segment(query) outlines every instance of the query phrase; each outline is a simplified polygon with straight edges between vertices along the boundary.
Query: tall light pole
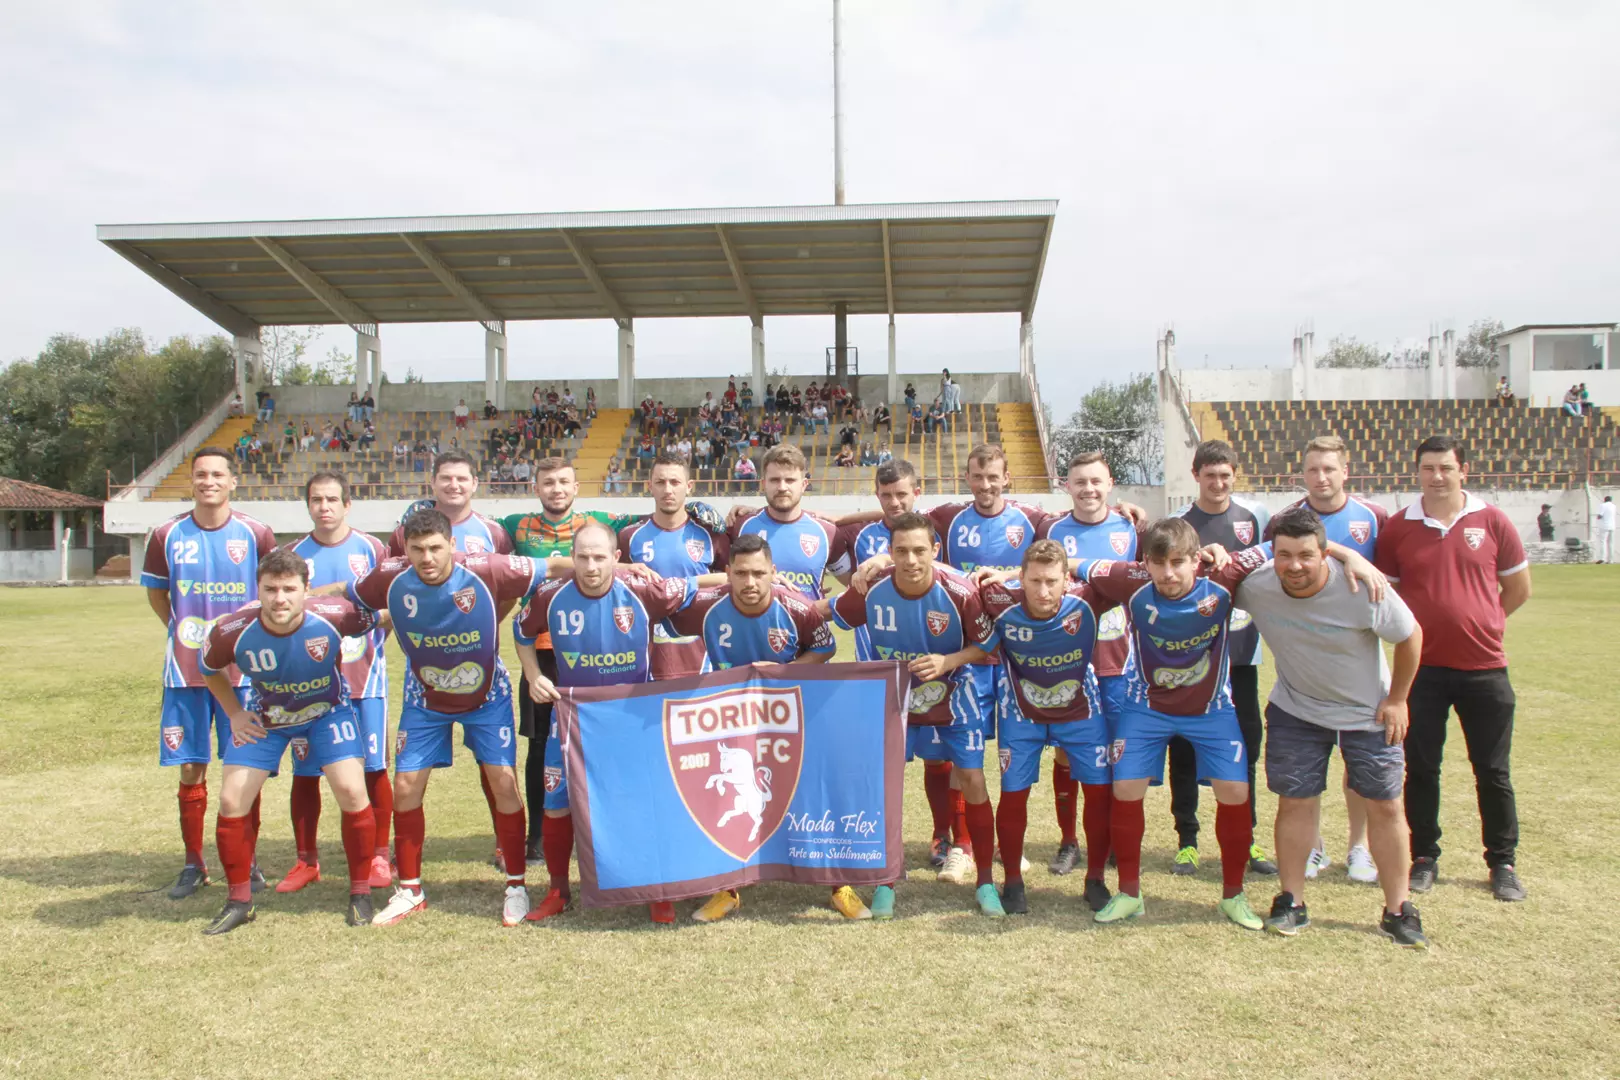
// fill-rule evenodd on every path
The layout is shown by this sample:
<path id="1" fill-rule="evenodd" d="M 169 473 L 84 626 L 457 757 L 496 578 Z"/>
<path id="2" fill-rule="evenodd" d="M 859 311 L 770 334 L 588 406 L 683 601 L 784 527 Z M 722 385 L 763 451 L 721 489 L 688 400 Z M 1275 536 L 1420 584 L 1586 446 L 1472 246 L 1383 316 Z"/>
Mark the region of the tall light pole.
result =
<path id="1" fill-rule="evenodd" d="M 832 0 L 833 14 L 834 183 L 834 205 L 845 205 L 843 152 L 842 63 L 841 28 L 841 0 Z M 847 303 L 840 301 L 834 305 L 835 323 L 835 377 L 839 383 L 845 383 L 848 375 Z"/>

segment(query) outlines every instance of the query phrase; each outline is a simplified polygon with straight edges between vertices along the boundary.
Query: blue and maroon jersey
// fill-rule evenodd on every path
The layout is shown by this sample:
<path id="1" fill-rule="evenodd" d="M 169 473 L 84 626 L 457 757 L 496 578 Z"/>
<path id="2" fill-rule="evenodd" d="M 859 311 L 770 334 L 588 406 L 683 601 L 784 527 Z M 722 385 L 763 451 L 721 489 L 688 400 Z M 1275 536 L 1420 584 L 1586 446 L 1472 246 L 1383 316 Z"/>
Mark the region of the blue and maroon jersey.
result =
<path id="1" fill-rule="evenodd" d="M 467 555 L 494 554 L 512 554 L 513 546 L 509 535 L 499 521 L 472 510 L 461 521 L 452 523 L 452 538 L 455 551 Z M 403 558 L 405 554 L 404 529 L 401 523 L 392 533 L 388 547 L 388 553 L 390 558 Z"/>
<path id="2" fill-rule="evenodd" d="M 725 535 L 716 536 L 690 518 L 678 529 L 665 529 L 650 518 L 625 526 L 617 535 L 621 560 L 646 565 L 663 577 L 683 577 L 698 576 L 725 568 L 729 541 Z"/>
<path id="3" fill-rule="evenodd" d="M 837 644 L 823 617 L 797 592 L 780 585 L 773 586 L 773 597 L 765 611 L 755 616 L 745 615 L 736 608 L 729 585 L 700 589 L 688 607 L 668 619 L 678 633 L 696 635 L 704 644 L 710 661 L 716 670 L 757 662 L 790 663 L 807 653 L 833 654 Z"/>
<path id="4" fill-rule="evenodd" d="M 277 546 L 274 532 L 262 522 L 234 511 L 223 525 L 212 530 L 201 527 L 189 511 L 158 526 L 148 537 L 140 582 L 143 587 L 168 591 L 170 609 L 163 684 L 165 688 L 204 687 L 198 659 L 214 622 L 257 598 L 257 567 L 259 559 Z M 233 669 L 225 672 L 235 686 L 246 683 L 241 673 Z"/>
<path id="5" fill-rule="evenodd" d="M 1235 552 L 1225 569 L 1203 576 L 1202 571 L 1187 594 L 1173 600 L 1165 598 L 1153 584 L 1149 572 L 1141 563 L 1110 560 L 1082 560 L 1080 574 L 1104 600 L 1122 604 L 1128 607 L 1135 662 L 1128 673 L 1127 697 L 1132 703 L 1167 715 L 1190 716 L 1233 709 L 1229 678 L 1230 621 L 1235 588 L 1250 574 L 1270 561 L 1269 551 L 1262 547 Z"/>
<path id="6" fill-rule="evenodd" d="M 303 724 L 351 704 L 351 687 L 344 675 L 341 642 L 346 638 L 364 638 L 375 626 L 374 613 L 337 597 L 311 597 L 305 600 L 303 618 L 292 632 L 282 636 L 269 631 L 260 620 L 261 608 L 257 601 L 215 623 L 199 661 L 204 674 L 216 674 L 236 667 L 247 676 L 256 695 L 257 710 L 265 727 L 288 727 Z"/>
<path id="7" fill-rule="evenodd" d="M 1040 538 L 1049 538 L 1061 544 L 1070 559 L 1112 559 L 1135 560 L 1138 556 L 1138 529 L 1127 519 L 1111 510 L 1101 522 L 1089 524 L 1078 521 L 1072 513 L 1044 521 L 1039 531 Z M 1120 675 L 1126 671 L 1130 656 L 1130 643 L 1125 606 L 1113 606 L 1102 618 L 1099 624 L 1093 666 L 1098 677 Z"/>
<path id="8" fill-rule="evenodd" d="M 406 706 L 452 715 L 464 714 L 511 698 L 511 682 L 500 657 L 499 636 L 501 621 L 512 605 L 530 595 L 545 578 L 545 566 L 526 557 L 497 554 L 467 556 L 458 554 L 447 581 L 435 586 L 424 583 L 406 559 L 389 559 L 348 587 L 350 598 L 366 608 L 389 611 L 407 664 L 404 698 Z"/>
<path id="9" fill-rule="evenodd" d="M 773 562 L 779 575 L 785 578 L 801 593 L 813 601 L 823 598 L 823 577 L 832 560 L 832 543 L 837 530 L 833 522 L 804 510 L 791 522 L 778 521 L 765 510 L 760 510 L 743 521 L 736 531 L 736 535 L 760 534 L 765 538 L 771 549 Z"/>
<path id="10" fill-rule="evenodd" d="M 688 605 L 697 591 L 695 578 L 671 577 L 655 582 L 620 569 L 606 593 L 598 597 L 586 597 L 571 577 L 546 583 L 530 599 L 514 622 L 514 636 L 520 643 L 533 645 L 542 631 L 549 631 L 557 664 L 557 685 L 587 687 L 649 682 L 652 677 L 652 643 L 654 627 Z"/>
<path id="11" fill-rule="evenodd" d="M 982 568 L 1016 570 L 1021 566 L 1024 553 L 1037 537 L 1039 526 L 1051 516 L 1044 510 L 1005 500 L 1002 510 L 994 516 L 983 515 L 973 503 L 956 503 L 939 506 L 925 512 L 937 529 L 944 559 L 950 566 L 966 574 Z"/>
<path id="12" fill-rule="evenodd" d="M 1099 639 L 1100 616 L 1118 606 L 1100 598 L 1088 584 L 1074 583 L 1066 590 L 1057 613 L 1047 619 L 1036 619 L 1024 608 L 1024 590 L 1016 580 L 982 587 L 981 596 L 985 610 L 995 622 L 999 637 L 1002 668 L 1008 677 L 1001 683 L 1003 693 L 1014 694 L 1019 712 L 1030 721 L 1045 723 L 1081 720 L 1099 713 L 1097 683 L 1091 660 Z"/>
<path id="13" fill-rule="evenodd" d="M 831 561 L 828 568 L 836 577 L 852 573 L 863 563 L 877 555 L 889 553 L 892 535 L 886 521 L 878 521 L 840 526 L 834 536 Z M 863 625 L 854 631 L 857 661 L 871 661 L 875 658 L 868 629 Z M 936 542 L 935 557 L 940 558 L 939 548 Z"/>
<path id="14" fill-rule="evenodd" d="M 894 567 L 886 568 L 864 596 L 852 588 L 844 591 L 832 603 L 833 622 L 847 630 L 866 625 L 870 631 L 877 660 L 905 662 L 932 654 L 952 654 L 972 645 L 992 653 L 999 639 L 994 624 L 984 611 L 978 590 L 960 572 L 935 564 L 933 584 L 919 597 L 902 596 L 894 582 Z M 946 725 L 970 719 L 952 714 L 959 701 L 954 689 L 964 680 L 972 679 L 971 666 L 963 666 L 948 674 L 944 679 L 913 686 L 908 699 L 908 723 L 914 726 Z"/>
<path id="15" fill-rule="evenodd" d="M 1382 506 L 1361 499 L 1353 495 L 1347 495 L 1345 504 L 1339 510 L 1325 514 L 1314 510 L 1324 526 L 1328 540 L 1353 550 L 1370 561 L 1374 558 L 1377 539 L 1390 513 Z M 1302 506 L 1309 506 L 1308 500 L 1302 498 L 1285 509 L 1292 509 Z M 1265 539 L 1272 539 L 1271 521 L 1267 521 Z"/>
<path id="16" fill-rule="evenodd" d="M 310 570 L 310 586 L 314 589 L 339 582 L 347 587 L 372 570 L 387 557 L 384 545 L 372 535 L 351 528 L 346 538 L 335 545 L 325 545 L 309 533 L 290 546 L 294 553 L 304 558 Z M 379 698 L 387 696 L 385 630 L 375 627 L 365 635 L 344 638 L 342 645 L 344 674 L 354 698 Z"/>

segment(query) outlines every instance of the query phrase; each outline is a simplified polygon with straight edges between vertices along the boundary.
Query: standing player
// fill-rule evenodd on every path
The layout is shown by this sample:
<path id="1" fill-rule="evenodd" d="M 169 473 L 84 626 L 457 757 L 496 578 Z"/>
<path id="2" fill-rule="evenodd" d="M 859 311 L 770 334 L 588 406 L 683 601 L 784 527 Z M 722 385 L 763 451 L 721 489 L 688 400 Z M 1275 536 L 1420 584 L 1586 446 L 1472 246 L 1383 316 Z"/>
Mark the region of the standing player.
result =
<path id="1" fill-rule="evenodd" d="M 342 833 L 349 871 L 348 925 L 368 925 L 373 918 L 369 879 L 375 845 L 375 820 L 367 799 L 359 725 L 343 670 L 342 640 L 366 637 L 375 626 L 373 614 L 336 597 L 309 597 L 307 563 L 285 548 L 266 555 L 257 565 L 257 601 L 223 618 L 210 631 L 199 665 L 209 691 L 230 720 L 233 741 L 223 754 L 223 777 L 216 838 L 229 889 L 227 903 L 205 934 L 222 935 L 254 919 L 250 880 L 258 829 L 247 813 L 257 802 L 265 779 L 276 770 L 290 745 L 295 760 L 312 762 L 326 774 L 343 813 Z M 258 708 L 250 713 L 240 705 L 229 670 L 249 672 Z"/>
<path id="2" fill-rule="evenodd" d="M 1262 543 L 1269 514 L 1262 505 L 1243 502 L 1232 494 L 1237 460 L 1230 445 L 1218 439 L 1202 442 L 1195 451 L 1192 470 L 1199 487 L 1198 499 L 1176 513 L 1193 526 L 1201 545 L 1218 544 L 1231 553 Z M 1258 670 L 1262 658 L 1260 634 L 1245 611 L 1233 607 L 1229 641 L 1232 700 L 1245 743 L 1251 831 L 1258 821 L 1253 801 L 1256 765 L 1264 735 L 1258 697 Z M 1175 738 L 1169 744 L 1171 801 L 1179 842 L 1171 871 L 1180 874 L 1194 874 L 1198 866 L 1198 833 L 1199 769 L 1190 740 Z M 1250 853 L 1249 870 L 1259 875 L 1276 875 L 1277 869 L 1257 843 Z"/>
<path id="3" fill-rule="evenodd" d="M 608 686 L 650 682 L 653 626 L 686 606 L 700 587 L 725 582 L 724 575 L 651 581 L 616 567 L 617 537 L 609 526 L 593 519 L 583 523 L 573 536 L 573 578 L 549 583 L 534 595 L 513 625 L 518 652 L 534 701 L 553 704 L 560 698 L 557 686 Z M 554 725 L 547 741 L 542 849 L 550 881 L 547 895 L 529 916 L 531 922 L 562 914 L 572 903 L 568 873 L 574 838 L 561 740 Z M 549 629 L 555 652 L 563 659 L 555 682 L 540 671 L 534 646 L 542 629 Z M 662 902 L 650 905 L 653 922 L 673 923 L 674 904 Z"/>
<path id="4" fill-rule="evenodd" d="M 1353 550 L 1369 560 L 1374 558 L 1377 539 L 1389 514 L 1383 507 L 1346 493 L 1347 451 L 1344 441 L 1336 436 L 1323 436 L 1312 439 L 1305 448 L 1304 475 L 1307 496 L 1287 509 L 1308 506 L 1321 519 L 1327 540 Z M 1355 881 L 1370 883 L 1378 881 L 1378 870 L 1368 845 L 1366 800 L 1352 788 L 1349 769 L 1345 769 L 1343 788 L 1349 826 L 1347 857 L 1348 876 Z M 1307 863 L 1306 877 L 1313 879 L 1331 863 L 1320 835 Z M 1271 539 L 1272 529 L 1268 523 L 1266 539 Z"/>
<path id="5" fill-rule="evenodd" d="M 744 535 L 760 535 L 770 544 L 779 577 L 813 602 L 824 596 L 823 579 L 831 560 L 831 549 L 836 527 L 831 521 L 802 509 L 800 504 L 808 485 L 806 458 L 797 446 L 784 443 L 771 448 L 762 457 L 761 487 L 766 500 L 766 507 L 743 518 L 732 532 L 732 540 Z"/>
<path id="6" fill-rule="evenodd" d="M 678 633 L 694 635 L 705 647 L 710 662 L 716 671 L 753 663 L 827 663 L 837 646 L 822 614 L 795 591 L 775 583 L 775 569 L 769 544 L 758 534 L 740 537 L 732 550 L 726 585 L 701 589 L 686 608 L 668 619 Z M 724 918 L 741 906 L 737 889 L 714 894 L 692 916 L 698 922 L 712 922 Z M 852 887 L 843 886 L 833 891 L 832 906 L 848 919 L 870 918 L 870 913 Z"/>
<path id="7" fill-rule="evenodd" d="M 364 635 L 342 638 L 343 672 L 357 717 L 364 758 L 365 787 L 375 819 L 376 846 L 371 865 L 370 881 L 373 888 L 384 888 L 392 884 L 389 850 L 393 805 L 392 790 L 387 771 L 386 672 L 386 630 L 374 628 Z M 346 587 L 375 568 L 387 555 L 383 544 L 372 535 L 351 528 L 346 520 L 351 501 L 346 479 L 336 472 L 320 471 L 306 481 L 306 507 L 315 529 L 288 547 L 306 562 L 312 588 L 341 584 Z M 317 838 L 321 809 L 320 766 L 309 757 L 295 756 L 290 804 L 297 862 L 276 887 L 276 892 L 294 892 L 320 879 Z"/>
<path id="8" fill-rule="evenodd" d="M 401 527 L 407 559 L 389 559 L 348 587 L 351 599 L 372 610 L 389 610 L 407 665 L 403 709 L 396 739 L 395 832 L 399 878 L 393 896 L 374 921 L 382 925 L 394 923 L 427 908 L 420 875 L 426 822 L 421 807 L 432 769 L 452 766 L 451 730 L 457 722 L 494 799 L 496 835 L 507 875 L 502 922 L 515 926 L 529 910 L 524 857 L 525 815 L 517 784 L 510 680 L 499 655 L 499 626 L 512 605 L 530 594 L 544 578 L 544 566 L 525 557 L 497 554 L 461 556 L 453 548 L 451 521 L 437 510 L 422 510 L 410 516 Z"/>
<path id="9" fill-rule="evenodd" d="M 976 900 L 982 914 L 999 918 L 1006 914 L 993 882 L 994 818 L 984 778 L 985 725 L 981 697 L 965 665 L 985 663 L 998 644 L 996 629 L 982 608 L 978 590 L 961 574 L 935 562 L 936 534 L 928 517 L 911 512 L 891 522 L 890 566 L 861 574 L 831 605 L 832 619 L 845 630 L 867 625 L 878 658 L 906 662 L 913 678 L 908 701 L 908 752 L 925 742 L 940 742 L 948 753 L 965 799 L 966 830 L 972 839 L 977 880 Z M 874 919 L 892 919 L 895 901 L 892 884 L 876 889 L 871 908 Z"/>
<path id="10" fill-rule="evenodd" d="M 185 863 L 168 895 L 172 900 L 188 897 L 210 882 L 202 847 L 207 803 L 206 773 L 211 758 L 210 727 L 223 757 L 228 716 L 208 693 L 198 661 L 213 622 L 256 598 L 257 562 L 276 547 L 274 532 L 265 524 L 232 510 L 230 499 L 237 485 L 234 460 L 228 451 L 206 446 L 195 453 L 191 465 L 193 509 L 158 526 L 147 539 L 141 579 L 153 611 L 168 629 L 160 729 L 160 765 L 180 767 L 178 802 Z M 233 668 L 224 673 L 234 685 L 245 688 L 245 678 Z M 253 866 L 253 887 L 262 886 L 263 876 Z M 249 814 L 257 828 L 257 801 Z"/>

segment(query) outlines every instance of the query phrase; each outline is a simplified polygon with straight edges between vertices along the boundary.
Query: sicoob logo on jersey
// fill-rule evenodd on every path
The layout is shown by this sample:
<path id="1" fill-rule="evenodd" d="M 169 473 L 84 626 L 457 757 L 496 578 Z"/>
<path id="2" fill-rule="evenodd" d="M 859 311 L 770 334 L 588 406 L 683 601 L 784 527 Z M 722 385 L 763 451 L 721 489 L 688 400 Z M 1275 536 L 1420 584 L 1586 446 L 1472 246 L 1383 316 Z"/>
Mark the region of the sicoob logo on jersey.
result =
<path id="1" fill-rule="evenodd" d="M 803 759 L 803 702 L 798 687 L 740 687 L 694 698 L 665 700 L 663 722 L 667 757 L 679 793 L 693 819 L 715 845 L 740 862 L 753 856 L 781 825 L 796 790 Z"/>
<path id="2" fill-rule="evenodd" d="M 949 612 L 930 610 L 926 614 L 926 624 L 929 631 L 933 636 L 941 636 L 948 630 L 950 622 Z"/>
<path id="3" fill-rule="evenodd" d="M 1358 544 L 1365 544 L 1371 537 L 1371 523 L 1364 521 L 1349 522 L 1349 533 L 1352 539 Z"/>
<path id="4" fill-rule="evenodd" d="M 247 556 L 250 549 L 249 544 L 246 540 L 236 539 L 228 539 L 225 545 L 227 555 L 234 564 L 241 564 Z"/>
<path id="5" fill-rule="evenodd" d="M 452 598 L 457 608 L 464 614 L 471 613 L 476 604 L 476 592 L 471 586 L 457 591 L 452 594 Z"/>
<path id="6" fill-rule="evenodd" d="M 814 557 L 819 550 L 821 541 L 819 536 L 811 534 L 801 534 L 799 537 L 799 542 L 801 549 L 806 557 Z"/>
<path id="7" fill-rule="evenodd" d="M 306 651 L 313 661 L 320 662 L 325 660 L 330 647 L 330 636 L 322 636 L 318 638 L 306 639 L 304 644 Z"/>
<path id="8" fill-rule="evenodd" d="M 612 617 L 615 624 L 621 633 L 629 633 L 634 624 L 634 609 L 626 605 L 612 608 Z"/>
<path id="9" fill-rule="evenodd" d="M 1241 544 L 1248 546 L 1254 542 L 1254 522 L 1232 522 L 1234 535 Z"/>
<path id="10" fill-rule="evenodd" d="M 1198 600 L 1196 604 L 1196 609 L 1199 614 L 1206 617 L 1212 616 L 1217 609 L 1219 602 L 1218 596 L 1211 594 Z"/>
<path id="11" fill-rule="evenodd" d="M 767 642 L 771 650 L 776 653 L 783 653 L 792 645 L 793 635 L 791 631 L 785 628 L 773 627 L 767 629 Z"/>

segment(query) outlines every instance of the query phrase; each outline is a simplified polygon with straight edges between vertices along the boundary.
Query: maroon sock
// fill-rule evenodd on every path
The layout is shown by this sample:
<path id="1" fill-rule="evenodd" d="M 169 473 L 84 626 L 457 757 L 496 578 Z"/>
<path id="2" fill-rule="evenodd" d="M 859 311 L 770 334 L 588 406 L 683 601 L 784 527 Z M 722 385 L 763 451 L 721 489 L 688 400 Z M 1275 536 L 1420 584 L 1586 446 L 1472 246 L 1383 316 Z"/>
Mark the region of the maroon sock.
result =
<path id="1" fill-rule="evenodd" d="M 254 850 L 256 858 L 256 845 L 259 834 L 261 821 L 260 815 L 261 811 L 262 792 L 256 796 L 247 815 L 247 836 L 250 847 Z"/>
<path id="2" fill-rule="evenodd" d="M 995 828 L 994 813 L 988 798 L 985 802 L 964 804 L 968 835 L 972 838 L 977 875 L 977 884 L 982 885 L 993 881 L 993 868 L 995 852 Z"/>
<path id="3" fill-rule="evenodd" d="M 555 817 L 546 815 L 542 823 L 542 847 L 545 865 L 550 879 L 550 887 L 557 889 L 565 896 L 571 895 L 568 874 L 574 843 L 574 827 L 571 816 Z"/>
<path id="4" fill-rule="evenodd" d="M 178 798 L 180 829 L 184 846 L 186 863 L 203 869 L 206 865 L 203 853 L 203 836 L 207 804 L 207 789 L 206 780 L 195 784 L 181 783 L 178 788 Z"/>
<path id="5" fill-rule="evenodd" d="M 425 818 L 423 809 L 419 807 L 413 810 L 395 810 L 394 830 L 400 882 L 402 886 L 420 891 L 422 856 L 425 837 Z"/>
<path id="6" fill-rule="evenodd" d="M 348 868 L 350 895 L 369 894 L 370 865 L 375 849 L 375 817 L 368 807 L 359 811 L 342 812 L 341 834 Z"/>
<path id="7" fill-rule="evenodd" d="M 953 789 L 950 792 L 953 817 L 953 844 L 970 854 L 974 851 L 974 836 L 969 824 L 965 799 L 961 791 Z"/>
<path id="8" fill-rule="evenodd" d="M 952 825 L 953 811 L 949 782 L 951 767 L 949 762 L 930 762 L 924 763 L 924 789 L 933 819 L 933 835 L 937 837 L 949 837 Z"/>
<path id="9" fill-rule="evenodd" d="M 481 785 L 488 807 L 492 824 L 492 829 L 497 833 L 497 844 L 499 843 L 498 814 L 493 790 L 488 777 L 480 765 L 479 772 Z"/>
<path id="10" fill-rule="evenodd" d="M 298 859 L 312 866 L 318 865 L 317 833 L 322 804 L 320 777 L 303 777 L 295 776 L 292 781 L 290 796 L 290 809 L 293 835 Z"/>
<path id="11" fill-rule="evenodd" d="M 389 853 L 393 807 L 393 793 L 387 770 L 365 773 L 365 781 L 375 821 L 375 854 L 386 857 Z"/>
<path id="12" fill-rule="evenodd" d="M 510 813 L 496 811 L 497 841 L 504 859 L 508 886 L 524 884 L 526 872 L 526 835 L 527 823 L 524 809 L 520 806 L 518 810 Z"/>
<path id="13" fill-rule="evenodd" d="M 1111 824 L 1112 784 L 1088 784 L 1083 786 L 1083 820 L 1087 851 L 1087 880 L 1103 881 L 1108 853 L 1111 848 Z"/>
<path id="14" fill-rule="evenodd" d="M 1142 800 L 1128 801 L 1116 799 L 1112 803 L 1110 831 L 1113 849 L 1118 865 L 1118 891 L 1133 896 L 1140 896 L 1140 868 L 1142 843 L 1145 832 L 1144 804 Z"/>
<path id="15" fill-rule="evenodd" d="M 247 816 L 226 816 L 222 814 L 216 820 L 216 842 L 229 890 L 228 899 L 235 901 L 251 901 L 250 873 L 253 861 L 253 849 L 248 840 L 249 821 Z"/>
<path id="16" fill-rule="evenodd" d="M 1055 814 L 1061 833 L 1061 843 L 1065 845 L 1078 843 L 1076 832 L 1077 817 L 1076 808 L 1079 785 L 1073 778 L 1067 762 L 1054 763 L 1052 780 L 1054 791 Z"/>
<path id="17" fill-rule="evenodd" d="M 1239 804 L 1216 804 L 1215 830 L 1220 850 L 1223 882 L 1223 898 L 1230 898 L 1242 892 L 1253 839 L 1253 835 L 1247 802 Z"/>
<path id="18" fill-rule="evenodd" d="M 1000 849 L 1003 863 L 1005 880 L 1009 882 L 1022 880 L 1021 864 L 1027 825 L 1027 811 L 1030 792 L 1027 788 L 1020 791 L 1002 791 L 995 815 L 996 836 Z"/>

